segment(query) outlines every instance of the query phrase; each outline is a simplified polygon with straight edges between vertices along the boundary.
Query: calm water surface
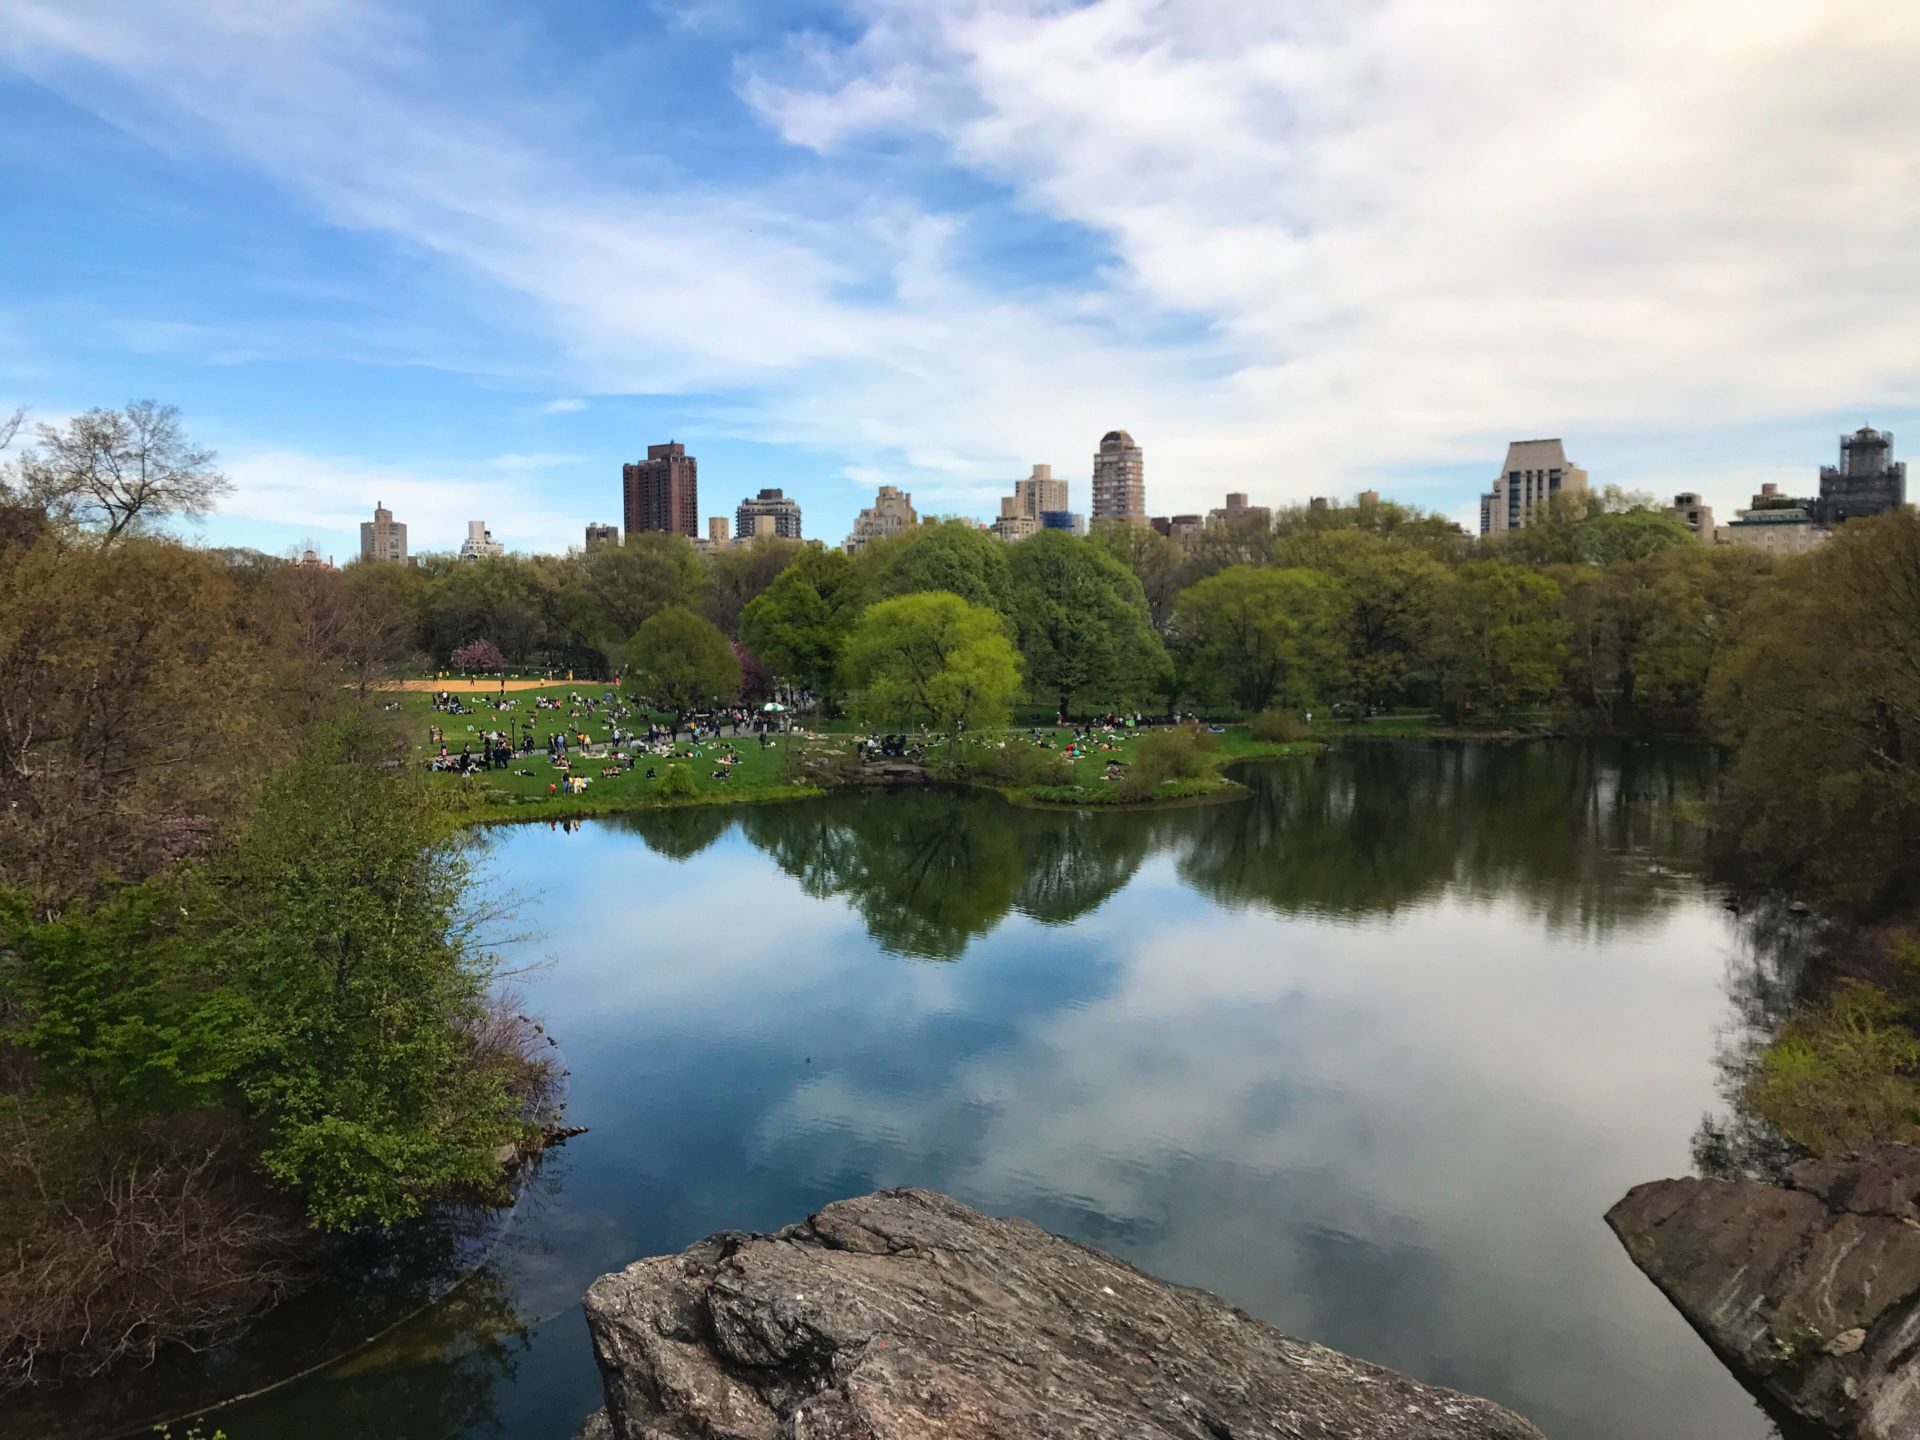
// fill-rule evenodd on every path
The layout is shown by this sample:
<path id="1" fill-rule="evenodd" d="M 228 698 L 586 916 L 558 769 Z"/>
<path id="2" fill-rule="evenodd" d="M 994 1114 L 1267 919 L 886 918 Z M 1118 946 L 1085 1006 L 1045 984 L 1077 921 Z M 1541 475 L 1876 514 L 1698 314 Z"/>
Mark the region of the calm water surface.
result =
<path id="1" fill-rule="evenodd" d="M 1254 771 L 1250 801 L 1143 816 L 1035 813 L 976 796 L 911 794 L 502 831 L 487 864 L 491 885 L 517 891 L 543 967 L 521 982 L 527 1007 L 547 1020 L 572 1071 L 571 1118 L 592 1132 L 549 1157 L 499 1253 L 452 1298 L 342 1364 L 214 1417 L 236 1440 L 467 1437 L 563 1440 L 599 1402 L 579 1298 L 594 1276 L 722 1228 L 776 1228 L 835 1198 L 900 1183 L 931 1186 L 1103 1246 L 1160 1275 L 1209 1288 L 1289 1331 L 1516 1407 L 1557 1440 L 1759 1440 L 1772 1427 L 1604 1229 L 1601 1213 L 1634 1182 L 1688 1171 L 1690 1134 L 1716 1102 L 1714 1059 L 1751 946 L 1699 877 L 1699 838 L 1679 813 L 1711 780 L 1704 751 L 1538 745 L 1362 748 Z"/>

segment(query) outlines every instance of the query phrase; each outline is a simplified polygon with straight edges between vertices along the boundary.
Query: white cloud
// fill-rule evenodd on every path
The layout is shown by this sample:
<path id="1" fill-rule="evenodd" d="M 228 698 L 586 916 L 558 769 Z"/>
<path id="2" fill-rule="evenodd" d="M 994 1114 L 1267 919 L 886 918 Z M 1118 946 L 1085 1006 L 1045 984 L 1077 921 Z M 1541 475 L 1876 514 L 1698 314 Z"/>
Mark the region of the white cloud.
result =
<path id="1" fill-rule="evenodd" d="M 0 0 L 0 60 L 168 149 L 204 148 L 272 177 L 334 224 L 380 233 L 453 266 L 568 357 L 551 382 L 604 393 L 720 393 L 711 417 L 737 435 L 829 447 L 907 484 L 932 505 L 981 507 L 1034 459 L 1080 478 L 1099 434 L 1122 423 L 1146 445 L 1152 507 L 1195 510 L 1229 487 L 1284 501 L 1398 477 L 1419 466 L 1474 461 L 1493 468 L 1509 435 L 1560 432 L 1600 481 L 1648 484 L 1652 470 L 1606 469 L 1608 437 L 1747 425 L 1845 408 L 1909 406 L 1920 387 L 1920 207 L 1919 10 L 1867 0 L 1375 0 L 1249 6 L 1237 0 L 973 0 L 958 6 L 859 0 L 855 40 L 780 37 L 738 57 L 738 93 L 813 162 L 737 184 L 675 167 L 673 133 L 641 130 L 618 172 L 586 161 L 591 124 L 526 94 L 509 54 L 454 58 L 420 20 L 357 0 L 309 0 L 264 11 L 197 0 L 148 7 Z M 1040 218 L 1086 238 L 1105 260 L 1042 286 L 1003 284 L 990 255 L 1000 227 Z M 1752 459 L 1685 476 L 1722 506 L 1745 495 Z M 956 166 L 1002 196 L 943 208 L 923 199 Z M 708 27 L 731 6 L 674 7 L 686 23 Z"/>
<path id="2" fill-rule="evenodd" d="M 574 512 L 551 506 L 524 470 L 513 470 L 512 479 L 376 466 L 348 459 L 281 450 L 222 455 L 222 469 L 234 483 L 234 492 L 223 504 L 216 525 L 237 519 L 293 528 L 310 534 L 342 556 L 356 553 L 359 522 L 369 519 L 376 504 L 384 504 L 408 529 L 409 547 L 415 553 L 457 550 L 470 520 L 481 519 L 510 550 L 556 552 L 580 543 L 582 523 Z"/>
<path id="3" fill-rule="evenodd" d="M 588 409 L 588 402 L 584 399 L 576 397 L 565 397 L 552 400 L 539 407 L 537 413 L 548 416 L 553 416 L 580 413 Z"/>

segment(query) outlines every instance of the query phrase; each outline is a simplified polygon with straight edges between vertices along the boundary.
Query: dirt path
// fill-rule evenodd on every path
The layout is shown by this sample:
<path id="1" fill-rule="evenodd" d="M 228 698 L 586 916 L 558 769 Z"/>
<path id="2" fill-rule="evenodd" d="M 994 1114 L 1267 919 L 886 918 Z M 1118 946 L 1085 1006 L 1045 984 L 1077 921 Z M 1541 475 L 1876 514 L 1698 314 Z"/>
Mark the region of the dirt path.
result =
<path id="1" fill-rule="evenodd" d="M 463 694 L 484 693 L 499 693 L 502 682 L 498 679 L 426 679 L 412 679 L 390 682 L 380 688 L 413 692 L 430 692 L 444 691 Z M 570 685 L 582 689 L 606 689 L 609 682 L 560 679 L 508 679 L 503 683 L 508 692 L 531 689 Z"/>

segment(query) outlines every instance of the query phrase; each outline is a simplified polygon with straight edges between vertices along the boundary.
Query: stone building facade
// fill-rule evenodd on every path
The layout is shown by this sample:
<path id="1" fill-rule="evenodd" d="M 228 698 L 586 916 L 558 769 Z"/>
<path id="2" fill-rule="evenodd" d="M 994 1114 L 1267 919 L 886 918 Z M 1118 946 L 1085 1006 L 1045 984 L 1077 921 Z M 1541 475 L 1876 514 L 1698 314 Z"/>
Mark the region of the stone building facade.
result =
<path id="1" fill-rule="evenodd" d="M 849 555 L 858 553 L 873 541 L 904 532 L 918 526 L 919 518 L 912 504 L 911 494 L 889 485 L 878 486 L 874 504 L 861 510 L 843 547 Z"/>
<path id="2" fill-rule="evenodd" d="M 1556 438 L 1511 442 L 1502 471 L 1495 479 L 1491 489 L 1482 495 L 1480 509 L 1480 534 L 1493 535 L 1524 527 L 1535 510 L 1557 494 L 1584 492 L 1588 487 L 1588 473 L 1568 460 L 1561 440 Z"/>
<path id="3" fill-rule="evenodd" d="M 404 563 L 408 558 L 407 526 L 394 520 L 392 513 L 377 501 L 373 520 L 360 522 L 360 558 L 364 561 L 386 561 Z"/>

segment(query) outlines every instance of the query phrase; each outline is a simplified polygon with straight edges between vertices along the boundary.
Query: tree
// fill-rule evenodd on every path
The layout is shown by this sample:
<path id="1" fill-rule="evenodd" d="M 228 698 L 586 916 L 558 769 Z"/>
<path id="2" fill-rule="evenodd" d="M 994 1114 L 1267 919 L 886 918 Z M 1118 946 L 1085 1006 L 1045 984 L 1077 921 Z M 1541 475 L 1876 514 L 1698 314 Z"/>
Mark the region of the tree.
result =
<path id="1" fill-rule="evenodd" d="M 996 612 L 943 591 L 905 595 L 873 605 L 863 616 L 848 640 L 844 665 L 855 712 L 871 725 L 924 725 L 946 738 L 950 763 L 960 734 L 1006 726 L 1020 682 L 1020 660 Z"/>
<path id="2" fill-rule="evenodd" d="M 269 782 L 233 845 L 212 869 L 204 898 L 188 907 L 206 914 L 208 963 L 245 997 L 251 1014 L 237 1041 L 245 1052 L 238 1083 L 265 1137 L 259 1160 L 266 1175 L 303 1196 L 313 1222 L 324 1228 L 386 1225 L 413 1215 L 452 1185 L 484 1182 L 498 1174 L 494 1151 L 518 1120 L 505 1072 L 470 1043 L 492 973 L 491 958 L 473 945 L 473 916 L 461 908 L 468 868 L 464 842 L 449 839 L 435 800 L 418 771 L 388 772 L 382 763 L 393 743 L 357 714 L 319 726 L 291 765 Z"/>
<path id="3" fill-rule="evenodd" d="M 1337 685 L 1344 600 L 1338 587 L 1325 575 L 1306 569 L 1274 570 L 1235 565 L 1191 587 L 1180 596 L 1175 609 L 1176 645 L 1191 677 L 1224 693 L 1242 710 L 1257 711 L 1273 704 L 1301 710 Z"/>
<path id="4" fill-rule="evenodd" d="M 678 723 L 696 709 L 732 701 L 742 685 L 742 668 L 729 641 L 714 624 L 683 606 L 670 606 L 647 619 L 635 633 L 628 649 L 633 667 L 625 685 L 631 695 L 669 711 Z"/>
<path id="5" fill-rule="evenodd" d="M 723 550 L 706 557 L 708 571 L 703 603 L 704 613 L 731 638 L 741 635 L 742 612 L 751 601 L 764 592 L 807 548 L 798 542 L 764 537 Z"/>
<path id="6" fill-rule="evenodd" d="M 873 598 L 884 599 L 918 592 L 941 591 L 954 594 L 972 604 L 985 606 L 1004 616 L 1011 613 L 1011 574 L 1006 543 L 966 521 L 948 520 L 922 526 L 897 538 L 881 552 L 884 557 L 870 587 Z"/>
<path id="7" fill-rule="evenodd" d="M 1068 713 L 1076 695 L 1090 694 L 1099 702 L 1128 706 L 1147 696 L 1168 659 L 1151 625 L 1145 597 L 1135 576 L 1105 549 L 1059 530 L 1045 530 L 1012 547 L 1011 565 L 1013 612 L 1028 681 L 1033 690 L 1055 700 L 1061 713 Z"/>
<path id="8" fill-rule="evenodd" d="M 1445 700 L 1457 709 L 1499 716 L 1546 703 L 1557 693 L 1566 650 L 1565 626 L 1560 614 L 1561 590 L 1553 580 L 1527 568 L 1496 561 L 1474 561 L 1459 567 L 1442 597 L 1433 648 Z"/>
<path id="9" fill-rule="evenodd" d="M 191 445 L 180 426 L 178 408 L 140 399 L 119 410 L 93 409 L 63 427 L 43 424 L 36 428 L 41 448 L 23 455 L 19 466 L 28 496 L 58 517 L 100 529 L 105 544 L 174 514 L 196 519 L 210 511 L 221 496 L 231 491 L 230 482 L 213 466 L 214 452 Z"/>
<path id="10" fill-rule="evenodd" d="M 1649 509 L 1597 514 L 1578 525 L 1572 536 L 1575 555 L 1586 563 L 1604 566 L 1645 559 L 1666 549 L 1683 546 L 1698 546 L 1698 540 L 1685 526 L 1663 513 Z"/>
<path id="11" fill-rule="evenodd" d="M 471 641 L 453 651 L 449 658 L 453 667 L 464 670 L 502 671 L 506 668 L 506 660 L 499 648 L 488 639 L 480 638 Z"/>
<path id="12" fill-rule="evenodd" d="M 740 666 L 741 680 L 736 700 L 743 705 L 756 705 L 769 699 L 773 693 L 772 679 L 764 665 L 750 648 L 738 641 L 732 641 L 731 647 Z"/>
<path id="13" fill-rule="evenodd" d="M 205 846 L 240 802 L 282 734 L 283 715 L 263 701 L 270 681 L 255 630 L 247 626 L 233 575 L 209 556 L 162 540 L 135 538 L 113 546 L 75 545 L 56 532 L 0 551 L 0 860 L 0 883 L 26 890 L 46 918 L 108 874 L 131 882 Z"/>
<path id="14" fill-rule="evenodd" d="M 1148 604 L 1150 620 L 1156 630 L 1165 635 L 1171 623 L 1174 604 L 1181 587 L 1184 559 L 1180 545 L 1147 525 L 1124 523 L 1104 523 L 1094 527 L 1090 540 L 1124 564 L 1139 582 Z"/>
<path id="15" fill-rule="evenodd" d="M 837 550 L 808 550 L 747 605 L 742 615 L 742 638 L 778 678 L 822 698 L 831 712 L 840 688 L 839 669 L 843 648 L 864 604 L 865 586 L 850 557 Z"/>
<path id="16" fill-rule="evenodd" d="M 707 578 L 698 553 L 683 536 L 658 532 L 644 532 L 628 536 L 622 544 L 599 547 L 585 557 L 586 582 L 612 637 L 630 637 L 646 619 L 669 606 L 697 606 Z"/>
<path id="17" fill-rule="evenodd" d="M 1733 847 L 1761 863 L 1773 878 L 1849 905 L 1866 908 L 1897 899 L 1920 882 L 1920 652 L 1920 516 L 1907 510 L 1848 523 L 1814 553 L 1781 566 L 1745 610 L 1742 631 L 1710 682 L 1706 712 L 1717 733 L 1734 750 L 1721 787 L 1722 817 Z"/>
<path id="18" fill-rule="evenodd" d="M 1344 653 L 1343 673 L 1352 695 L 1362 708 L 1388 706 L 1405 697 L 1409 684 L 1425 660 L 1435 622 L 1438 603 L 1448 578 L 1448 570 L 1423 549 L 1381 539 L 1369 530 L 1355 527 L 1315 533 L 1308 545 L 1284 547 L 1313 557 L 1309 564 L 1332 577 L 1347 598 L 1341 636 Z"/>

